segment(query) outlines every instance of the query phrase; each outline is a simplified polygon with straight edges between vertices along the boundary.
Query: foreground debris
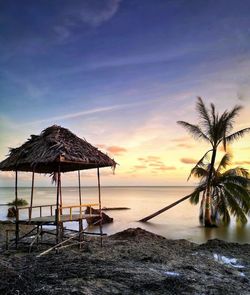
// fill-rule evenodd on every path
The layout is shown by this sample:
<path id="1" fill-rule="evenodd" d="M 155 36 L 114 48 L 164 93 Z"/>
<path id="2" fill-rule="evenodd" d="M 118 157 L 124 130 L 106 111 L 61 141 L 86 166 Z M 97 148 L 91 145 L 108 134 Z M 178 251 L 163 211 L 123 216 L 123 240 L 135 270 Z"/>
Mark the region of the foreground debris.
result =
<path id="1" fill-rule="evenodd" d="M 139 228 L 127 230 L 105 238 L 102 249 L 98 238 L 92 238 L 81 250 L 77 248 L 64 250 L 58 254 L 52 253 L 36 259 L 37 252 L 29 254 L 24 252 L 2 252 L 0 259 L 0 294 L 228 294 L 249 294 L 250 286 L 250 244 L 241 245 L 236 243 L 229 243 L 218 240 L 211 240 L 204 244 L 199 245 L 183 240 L 169 240 Z"/>

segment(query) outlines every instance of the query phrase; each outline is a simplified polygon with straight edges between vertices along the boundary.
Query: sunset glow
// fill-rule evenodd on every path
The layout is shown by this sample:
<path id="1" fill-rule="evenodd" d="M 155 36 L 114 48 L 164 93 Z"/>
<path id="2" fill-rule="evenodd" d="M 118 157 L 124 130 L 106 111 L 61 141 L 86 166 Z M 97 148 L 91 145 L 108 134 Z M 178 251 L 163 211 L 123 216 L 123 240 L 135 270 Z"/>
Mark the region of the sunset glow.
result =
<path id="1" fill-rule="evenodd" d="M 249 19 L 250 1 L 242 1 L 195 1 L 123 1 L 119 0 L 91 1 L 61 1 L 60 7 L 56 1 L 25 1 L 2 2 L 0 16 L 2 25 L 0 31 L 1 42 L 0 67 L 1 102 L 0 117 L 0 160 L 4 159 L 8 153 L 8 148 L 20 146 L 31 134 L 38 134 L 47 127 L 54 124 L 60 125 L 69 129 L 115 159 L 118 164 L 114 176 L 111 169 L 102 169 L 102 185 L 192 185 L 196 180 L 186 181 L 190 170 L 209 148 L 207 144 L 194 139 L 180 126 L 176 122 L 180 120 L 199 124 L 195 107 L 196 97 L 200 95 L 208 106 L 212 101 L 220 112 L 239 104 L 244 107 L 235 123 L 235 131 L 250 126 L 250 48 Z M 240 165 L 250 170 L 250 134 L 229 147 L 233 155 L 232 167 Z M 0 186 L 12 186 L 14 180 L 12 172 L 1 172 Z M 95 171 L 84 172 L 82 176 L 84 185 L 96 185 Z M 63 175 L 63 185 L 77 185 L 76 174 Z M 30 174 L 23 173 L 20 177 L 20 185 L 30 185 Z M 43 176 L 37 176 L 37 185 L 49 185 L 51 180 Z M 220 149 L 218 161 L 224 153 Z"/>

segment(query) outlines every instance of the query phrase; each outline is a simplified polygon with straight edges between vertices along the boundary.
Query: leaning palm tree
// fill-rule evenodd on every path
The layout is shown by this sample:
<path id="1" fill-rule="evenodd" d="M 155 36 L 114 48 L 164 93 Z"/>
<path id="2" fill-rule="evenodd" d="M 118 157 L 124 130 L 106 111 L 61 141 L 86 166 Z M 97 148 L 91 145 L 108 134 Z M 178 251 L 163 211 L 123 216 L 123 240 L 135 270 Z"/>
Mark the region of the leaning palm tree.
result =
<path id="1" fill-rule="evenodd" d="M 213 225 L 211 215 L 211 185 L 212 175 L 214 168 L 218 146 L 222 144 L 226 152 L 227 144 L 232 142 L 237 139 L 243 136 L 245 133 L 250 131 L 250 128 L 246 128 L 238 131 L 231 134 L 233 128 L 233 124 L 235 119 L 239 112 L 243 108 L 240 106 L 236 106 L 230 111 L 225 111 L 220 115 L 216 112 L 214 104 L 210 104 L 210 109 L 207 108 L 199 96 L 196 106 L 199 115 L 200 121 L 200 126 L 188 123 L 184 121 L 178 121 L 177 123 L 181 125 L 190 133 L 196 138 L 207 142 L 211 145 L 211 149 L 205 155 L 205 156 L 211 151 L 211 160 L 208 171 L 208 175 L 206 179 L 204 196 L 205 208 L 205 226 L 209 227 Z M 204 157 L 199 161 L 201 163 Z"/>
<path id="2" fill-rule="evenodd" d="M 249 174 L 247 170 L 241 167 L 238 167 L 227 170 L 226 169 L 230 163 L 231 157 L 229 154 L 225 154 L 218 165 L 217 169 L 213 168 L 210 186 L 210 192 L 212 201 L 211 208 L 211 218 L 214 223 L 222 222 L 227 225 L 230 221 L 230 215 L 234 215 L 241 223 L 247 223 L 247 216 L 250 211 L 250 193 L 248 189 L 248 186 L 250 182 L 249 178 Z M 192 204 L 198 204 L 201 197 L 200 208 L 200 222 L 204 225 L 204 209 L 206 193 L 207 178 L 209 177 L 210 163 L 206 164 L 200 162 L 192 169 L 190 175 L 199 178 L 200 182 L 190 199 Z"/>

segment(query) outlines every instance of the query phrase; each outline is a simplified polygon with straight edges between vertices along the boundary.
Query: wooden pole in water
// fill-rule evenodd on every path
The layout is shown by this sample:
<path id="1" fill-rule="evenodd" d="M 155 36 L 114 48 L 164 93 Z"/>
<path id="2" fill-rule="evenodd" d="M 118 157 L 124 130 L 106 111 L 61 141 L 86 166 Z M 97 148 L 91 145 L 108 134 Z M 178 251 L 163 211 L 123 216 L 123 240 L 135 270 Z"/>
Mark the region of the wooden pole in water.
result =
<path id="1" fill-rule="evenodd" d="M 153 218 L 169 209 L 173 207 L 187 199 L 191 197 L 191 193 L 190 195 L 188 195 L 169 205 L 150 215 L 138 221 L 142 222 L 145 222 Z"/>
<path id="2" fill-rule="evenodd" d="M 34 189 L 34 170 L 32 173 L 32 180 L 31 195 L 30 203 L 29 218 L 29 222 L 32 216 L 33 199 Z"/>
<path id="3" fill-rule="evenodd" d="M 99 226 L 100 226 L 101 242 L 101 247 L 102 245 L 102 234 L 103 236 L 102 227 L 102 211 L 101 196 L 100 180 L 100 175 L 99 166 L 97 169 L 98 185 L 98 190 L 99 206 L 100 221 Z"/>
<path id="4" fill-rule="evenodd" d="M 18 182 L 18 173 L 16 169 L 15 174 L 15 201 L 16 217 L 16 221 L 15 236 L 16 236 L 15 239 L 16 248 L 17 248 L 19 237 L 19 213 L 17 204 L 18 196 L 18 192 L 17 188 Z"/>

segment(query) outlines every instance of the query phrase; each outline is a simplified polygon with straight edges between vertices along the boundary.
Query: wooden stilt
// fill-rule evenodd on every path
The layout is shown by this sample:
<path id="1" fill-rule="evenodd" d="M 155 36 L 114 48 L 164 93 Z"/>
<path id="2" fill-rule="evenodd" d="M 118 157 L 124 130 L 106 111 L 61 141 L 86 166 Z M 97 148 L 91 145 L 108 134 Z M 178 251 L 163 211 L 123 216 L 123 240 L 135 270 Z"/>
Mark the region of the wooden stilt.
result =
<path id="1" fill-rule="evenodd" d="M 56 243 L 59 243 L 59 239 L 60 229 L 59 231 L 60 223 L 60 219 L 59 217 L 61 213 L 60 211 L 61 211 L 59 207 L 60 190 L 60 164 L 58 168 L 57 185 L 57 195 L 56 212 Z"/>
<path id="2" fill-rule="evenodd" d="M 59 187 L 60 201 L 60 214 L 62 214 L 62 207 L 63 205 L 62 194 L 61 179 L 61 171 L 58 176 L 59 182 Z"/>
<path id="3" fill-rule="evenodd" d="M 34 189 L 34 170 L 32 173 L 32 180 L 31 195 L 30 203 L 29 216 L 29 222 L 32 216 L 33 199 Z"/>
<path id="4" fill-rule="evenodd" d="M 82 202 L 81 187 L 81 181 L 80 172 L 78 169 L 78 180 L 79 194 L 79 199 L 80 211 L 80 215 L 82 218 L 82 206 L 81 208 Z"/>
<path id="5" fill-rule="evenodd" d="M 16 216 L 16 220 L 15 237 L 15 243 L 16 249 L 17 249 L 19 237 L 19 213 L 17 205 L 18 195 L 17 184 L 18 186 L 18 173 L 16 169 L 15 174 L 15 202 Z"/>
<path id="6" fill-rule="evenodd" d="M 98 190 L 99 206 L 100 222 L 99 225 L 100 229 L 101 241 L 101 246 L 103 245 L 102 234 L 103 236 L 102 225 L 102 212 L 101 197 L 100 181 L 100 175 L 99 166 L 97 169 L 98 186 Z"/>
<path id="7" fill-rule="evenodd" d="M 79 195 L 79 199 L 80 211 L 79 228 L 79 242 L 83 241 L 82 240 L 83 236 L 81 233 L 83 229 L 82 211 L 82 202 L 81 185 L 81 179 L 80 170 L 78 170 L 78 181 Z M 80 247 L 80 249 L 82 244 L 80 242 L 79 247 Z"/>

